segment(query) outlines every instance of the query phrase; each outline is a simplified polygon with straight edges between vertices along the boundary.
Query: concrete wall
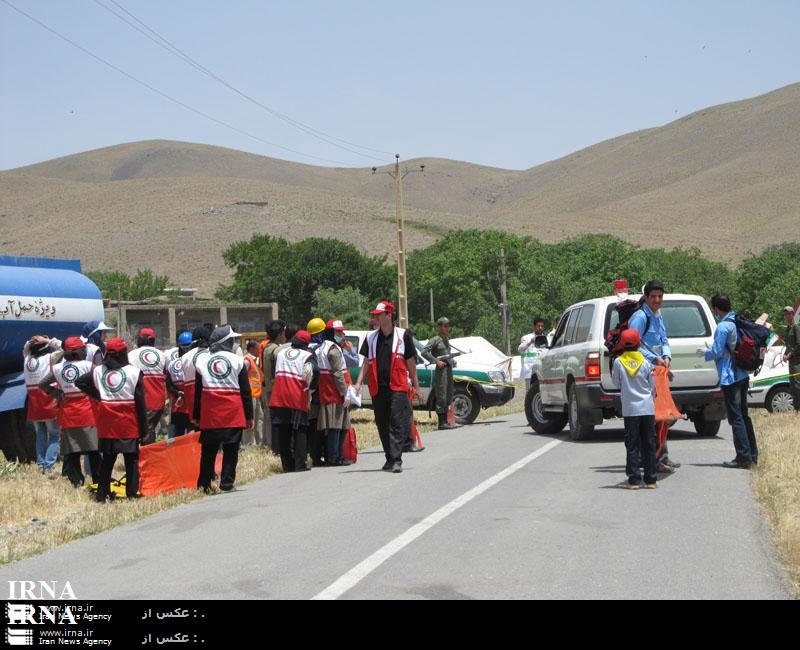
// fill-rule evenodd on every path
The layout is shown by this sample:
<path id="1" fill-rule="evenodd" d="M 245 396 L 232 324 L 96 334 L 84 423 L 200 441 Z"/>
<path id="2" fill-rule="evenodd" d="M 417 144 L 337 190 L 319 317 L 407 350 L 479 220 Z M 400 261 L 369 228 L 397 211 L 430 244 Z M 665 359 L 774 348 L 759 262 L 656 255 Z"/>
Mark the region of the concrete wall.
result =
<path id="1" fill-rule="evenodd" d="M 146 327 L 152 328 L 157 336 L 156 347 L 165 348 L 174 347 L 178 332 L 192 329 L 204 325 L 212 327 L 229 322 L 237 332 L 263 331 L 266 323 L 278 317 L 278 303 L 230 304 L 189 303 L 169 305 L 129 305 L 125 304 L 108 308 L 105 313 L 108 320 L 117 321 L 118 331 L 123 338 L 134 344 L 139 329 Z"/>

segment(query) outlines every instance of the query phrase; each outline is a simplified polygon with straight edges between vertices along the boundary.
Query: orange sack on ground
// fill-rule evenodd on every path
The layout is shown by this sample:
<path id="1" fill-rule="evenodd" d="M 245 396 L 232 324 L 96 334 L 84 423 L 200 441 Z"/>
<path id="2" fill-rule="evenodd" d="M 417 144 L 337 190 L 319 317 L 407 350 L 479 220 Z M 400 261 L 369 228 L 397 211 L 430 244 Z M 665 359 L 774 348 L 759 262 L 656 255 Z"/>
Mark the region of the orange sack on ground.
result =
<path id="1" fill-rule="evenodd" d="M 661 451 L 667 439 L 669 428 L 677 421 L 682 419 L 682 415 L 672 399 L 669 383 L 668 370 L 665 366 L 657 366 L 654 368 L 655 386 L 655 412 L 657 439 L 657 457 Z"/>
<path id="2" fill-rule="evenodd" d="M 174 438 L 170 443 L 165 440 L 141 447 L 139 457 L 140 481 L 140 494 L 147 497 L 176 491 L 182 488 L 195 489 L 197 485 L 201 452 L 199 440 L 200 433 L 196 431 Z M 215 471 L 219 474 L 221 470 L 221 458 L 218 454 L 215 465 Z"/>

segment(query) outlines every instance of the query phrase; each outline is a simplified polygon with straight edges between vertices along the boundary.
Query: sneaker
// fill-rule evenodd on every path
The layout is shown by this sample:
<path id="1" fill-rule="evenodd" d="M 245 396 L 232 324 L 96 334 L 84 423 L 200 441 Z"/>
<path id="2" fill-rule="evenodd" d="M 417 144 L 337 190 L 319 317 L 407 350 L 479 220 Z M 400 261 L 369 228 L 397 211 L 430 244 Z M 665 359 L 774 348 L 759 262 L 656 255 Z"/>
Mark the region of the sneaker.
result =
<path id="1" fill-rule="evenodd" d="M 673 461 L 670 459 L 666 459 L 664 462 L 665 464 L 674 469 L 681 467 L 681 464 Z"/>
<path id="2" fill-rule="evenodd" d="M 722 466 L 727 468 L 742 469 L 751 469 L 751 463 L 749 462 L 740 461 L 734 458 L 734 460 L 722 463 Z"/>
<path id="3" fill-rule="evenodd" d="M 626 488 L 630 490 L 639 490 L 640 488 L 640 484 L 636 483 L 626 483 Z"/>
<path id="4" fill-rule="evenodd" d="M 646 489 L 656 489 L 658 488 L 658 484 L 656 483 L 649 483 L 645 485 Z"/>
<path id="5" fill-rule="evenodd" d="M 388 461 L 382 466 L 382 471 L 392 471 L 393 466 L 393 462 Z"/>
<path id="6" fill-rule="evenodd" d="M 657 467 L 657 473 L 671 474 L 675 472 L 675 468 L 665 463 L 659 463 Z"/>
<path id="7" fill-rule="evenodd" d="M 403 471 L 402 467 L 402 463 L 398 461 L 392 464 L 390 472 L 394 473 L 400 473 Z"/>

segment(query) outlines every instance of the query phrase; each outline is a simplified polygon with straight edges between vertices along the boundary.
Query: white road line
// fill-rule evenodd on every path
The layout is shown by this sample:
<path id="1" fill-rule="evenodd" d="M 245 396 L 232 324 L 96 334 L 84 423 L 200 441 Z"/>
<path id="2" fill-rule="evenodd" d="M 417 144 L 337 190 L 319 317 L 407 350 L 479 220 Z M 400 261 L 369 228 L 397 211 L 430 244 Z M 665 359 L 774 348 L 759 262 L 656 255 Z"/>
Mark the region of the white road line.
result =
<path id="1" fill-rule="evenodd" d="M 560 444 L 566 438 L 560 438 L 549 443 L 486 480 L 474 488 L 456 498 L 388 543 L 338 579 L 328 587 L 312 598 L 312 600 L 335 600 L 351 589 L 381 565 L 441 521 L 495 485 Z"/>

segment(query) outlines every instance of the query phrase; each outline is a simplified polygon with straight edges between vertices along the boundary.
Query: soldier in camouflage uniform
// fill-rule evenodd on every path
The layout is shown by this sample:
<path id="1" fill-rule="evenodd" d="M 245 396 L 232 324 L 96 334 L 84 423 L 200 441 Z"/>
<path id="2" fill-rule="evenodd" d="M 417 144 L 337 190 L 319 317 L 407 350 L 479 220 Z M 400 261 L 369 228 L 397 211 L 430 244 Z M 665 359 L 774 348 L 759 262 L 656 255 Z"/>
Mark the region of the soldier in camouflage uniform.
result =
<path id="1" fill-rule="evenodd" d="M 448 424 L 447 419 L 448 411 L 454 395 L 453 378 L 453 368 L 455 361 L 446 362 L 436 359 L 442 356 L 452 354 L 449 342 L 449 335 L 451 327 L 450 321 L 445 317 L 440 317 L 437 322 L 439 329 L 439 335 L 431 338 L 422 351 L 423 358 L 436 366 L 434 373 L 435 399 L 435 404 L 439 422 L 438 429 L 451 429 L 459 427 L 454 424 Z"/>

